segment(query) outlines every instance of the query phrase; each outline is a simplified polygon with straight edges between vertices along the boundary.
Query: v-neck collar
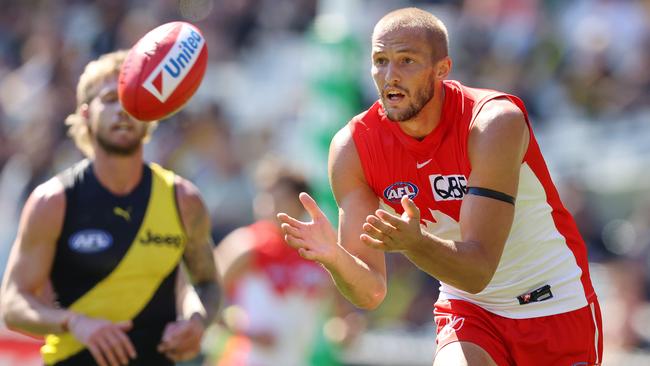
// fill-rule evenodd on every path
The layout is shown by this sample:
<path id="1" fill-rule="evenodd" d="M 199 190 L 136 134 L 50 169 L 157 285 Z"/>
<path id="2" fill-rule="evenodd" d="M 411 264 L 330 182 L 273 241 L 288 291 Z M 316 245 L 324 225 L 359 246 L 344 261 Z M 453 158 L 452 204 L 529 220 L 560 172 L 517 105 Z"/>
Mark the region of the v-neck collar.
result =
<path id="1" fill-rule="evenodd" d="M 143 171 L 140 180 L 134 188 L 130 192 L 123 194 L 116 194 L 112 192 L 105 186 L 101 183 L 94 170 L 94 164 L 91 160 L 88 167 L 88 178 L 92 180 L 102 194 L 115 200 L 122 201 L 128 201 L 141 194 L 151 185 L 152 174 L 151 170 L 146 163 L 142 162 L 142 167 Z"/>

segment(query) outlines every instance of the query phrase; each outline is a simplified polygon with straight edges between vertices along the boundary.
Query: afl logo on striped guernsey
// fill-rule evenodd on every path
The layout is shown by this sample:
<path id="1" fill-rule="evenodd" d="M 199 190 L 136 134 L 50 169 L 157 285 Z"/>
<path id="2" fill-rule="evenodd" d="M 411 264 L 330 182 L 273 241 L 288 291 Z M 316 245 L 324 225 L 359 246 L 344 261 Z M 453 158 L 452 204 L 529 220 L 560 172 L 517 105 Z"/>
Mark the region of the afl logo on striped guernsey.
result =
<path id="1" fill-rule="evenodd" d="M 386 199 L 391 202 L 399 202 L 403 196 L 407 196 L 411 199 L 414 199 L 417 195 L 419 191 L 418 187 L 414 184 L 409 182 L 397 182 L 392 184 L 385 189 L 383 194 Z"/>
<path id="2" fill-rule="evenodd" d="M 105 250 L 112 245 L 113 241 L 112 235 L 106 231 L 94 229 L 85 229 L 77 232 L 71 236 L 68 242 L 70 249 L 76 252 L 83 253 L 93 253 Z"/>

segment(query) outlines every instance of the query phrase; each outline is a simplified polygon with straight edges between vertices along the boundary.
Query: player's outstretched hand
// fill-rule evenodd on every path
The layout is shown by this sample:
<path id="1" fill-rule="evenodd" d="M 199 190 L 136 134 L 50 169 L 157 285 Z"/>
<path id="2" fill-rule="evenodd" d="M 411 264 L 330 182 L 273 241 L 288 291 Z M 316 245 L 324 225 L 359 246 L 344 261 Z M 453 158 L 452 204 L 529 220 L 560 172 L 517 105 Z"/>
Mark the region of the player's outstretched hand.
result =
<path id="1" fill-rule="evenodd" d="M 276 216 L 282 222 L 281 226 L 288 244 L 292 247 L 298 250 L 298 252 L 303 258 L 319 262 L 325 265 L 333 263 L 338 249 L 337 237 L 337 233 L 328 219 L 311 196 L 303 192 L 298 196 L 301 202 L 310 216 L 312 221 L 306 222 L 300 221 L 284 213 L 280 213 Z"/>
<path id="2" fill-rule="evenodd" d="M 99 366 L 113 366 L 128 365 L 130 360 L 137 357 L 135 349 L 126 332 L 131 329 L 132 325 L 131 321 L 127 321 L 116 323 L 103 319 L 92 318 L 79 314 L 74 314 L 70 319 L 68 323 L 69 330 L 77 340 L 86 345 L 95 360 Z"/>
<path id="3" fill-rule="evenodd" d="M 361 235 L 362 242 L 371 247 L 382 251 L 391 252 L 405 251 L 414 246 L 418 245 L 423 238 L 422 230 L 420 226 L 420 213 L 419 209 L 411 199 L 405 196 L 400 200 L 405 212 L 399 217 L 381 209 L 377 210 L 374 215 L 369 215 L 363 225 L 365 233 Z"/>

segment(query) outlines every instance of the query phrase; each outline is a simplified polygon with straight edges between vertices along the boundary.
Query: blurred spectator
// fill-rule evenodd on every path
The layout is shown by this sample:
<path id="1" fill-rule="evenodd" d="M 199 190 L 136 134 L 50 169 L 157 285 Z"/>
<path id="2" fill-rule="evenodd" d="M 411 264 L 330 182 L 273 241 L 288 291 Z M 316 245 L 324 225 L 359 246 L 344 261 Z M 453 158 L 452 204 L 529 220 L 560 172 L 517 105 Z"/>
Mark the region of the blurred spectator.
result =
<path id="1" fill-rule="evenodd" d="M 236 230 L 225 238 L 215 249 L 215 256 L 227 294 L 226 301 L 228 306 L 224 312 L 225 323 L 233 335 L 227 340 L 221 355 L 217 356 L 219 366 L 264 366 L 285 365 L 289 366 L 318 365 L 326 366 L 333 365 L 337 361 L 323 353 L 316 343 L 326 341 L 323 337 L 323 325 L 328 320 L 336 294 L 328 274 L 318 265 L 302 258 L 285 243 L 279 223 L 275 218 L 276 212 L 289 212 L 298 217 L 306 215 L 304 209 L 298 199 L 298 193 L 309 191 L 305 178 L 289 170 L 272 160 L 265 160 L 261 164 L 256 177 L 256 181 L 259 191 L 255 198 L 255 213 L 258 221 L 251 225 Z M 345 330 L 340 328 L 334 335 L 342 340 Z M 322 353 L 317 356 L 314 352 L 318 350 Z"/>
<path id="2" fill-rule="evenodd" d="M 634 208 L 628 219 L 613 219 L 606 223 L 599 215 L 591 193 L 575 177 L 567 180 L 562 186 L 562 195 L 568 208 L 576 219 L 576 223 L 588 246 L 590 261 L 600 263 L 603 267 L 609 286 L 599 293 L 603 307 L 607 312 L 603 318 L 604 348 L 614 354 L 626 352 L 649 345 L 650 338 L 644 339 L 644 335 L 637 323 L 640 314 L 648 304 L 650 285 L 648 278 L 648 272 L 650 261 L 650 200 L 640 200 Z M 649 318 L 644 320 L 645 325 L 650 318 Z"/>
<path id="3" fill-rule="evenodd" d="M 640 347 L 650 349 L 650 333 L 647 329 L 650 322 L 650 263 L 650 199 L 646 197 L 635 203 L 629 216 L 624 219 L 613 219 L 604 226 L 603 233 L 606 248 L 611 252 L 614 258 L 607 264 L 608 274 L 612 282 L 610 300 L 610 319 L 604 323 L 604 334 L 609 337 L 609 344 L 613 350 L 630 351 Z"/>
<path id="4" fill-rule="evenodd" d="M 613 254 L 605 248 L 602 238 L 603 218 L 599 217 L 599 212 L 591 195 L 577 177 L 570 177 L 561 182 L 559 190 L 562 199 L 566 207 L 573 216 L 587 247 L 590 262 L 602 262 L 612 258 Z"/>

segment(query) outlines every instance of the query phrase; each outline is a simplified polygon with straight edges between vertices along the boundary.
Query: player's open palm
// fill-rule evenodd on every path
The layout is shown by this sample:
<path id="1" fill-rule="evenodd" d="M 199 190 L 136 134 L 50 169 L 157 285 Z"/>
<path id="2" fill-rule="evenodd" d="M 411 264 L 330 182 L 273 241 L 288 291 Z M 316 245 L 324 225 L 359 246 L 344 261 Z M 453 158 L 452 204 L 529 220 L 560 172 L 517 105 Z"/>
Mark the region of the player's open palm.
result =
<path id="1" fill-rule="evenodd" d="M 126 332 L 132 328 L 132 323 L 128 321 L 116 323 L 103 319 L 92 318 L 77 314 L 69 320 L 69 330 L 74 336 L 78 340 L 86 346 L 99 366 L 111 366 L 128 365 L 130 359 L 134 359 L 137 357 L 135 349 Z"/>
<path id="2" fill-rule="evenodd" d="M 414 246 L 418 245 L 423 238 L 422 230 L 420 224 L 420 213 L 418 208 L 412 200 L 405 196 L 400 200 L 405 212 L 400 216 L 394 215 L 384 210 L 377 210 L 376 215 L 369 215 L 364 223 L 363 228 L 365 233 L 361 235 L 361 240 L 367 245 L 373 248 L 388 252 L 401 251 L 405 251 Z"/>
<path id="3" fill-rule="evenodd" d="M 337 248 L 337 233 L 328 219 L 314 200 L 306 193 L 300 193 L 299 198 L 312 220 L 308 222 L 302 222 L 284 213 L 279 213 L 277 217 L 282 223 L 282 229 L 285 235 L 285 239 L 290 246 L 296 249 L 303 258 L 319 262 L 325 265 L 333 263 Z"/>

